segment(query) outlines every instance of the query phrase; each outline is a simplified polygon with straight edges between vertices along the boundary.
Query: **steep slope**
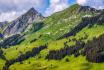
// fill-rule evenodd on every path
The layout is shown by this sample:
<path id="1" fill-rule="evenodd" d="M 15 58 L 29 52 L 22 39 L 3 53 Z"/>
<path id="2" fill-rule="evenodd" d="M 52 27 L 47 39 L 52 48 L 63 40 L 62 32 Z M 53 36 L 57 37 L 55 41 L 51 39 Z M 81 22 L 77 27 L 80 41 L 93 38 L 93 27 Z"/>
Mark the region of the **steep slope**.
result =
<path id="1" fill-rule="evenodd" d="M 10 37 L 6 38 L 0 42 L 0 47 L 5 48 L 9 48 L 10 46 L 14 46 L 19 44 L 23 41 L 25 40 L 24 36 L 19 34 L 15 34 L 17 35 L 14 35 Z"/>
<path id="2" fill-rule="evenodd" d="M 85 14 L 83 15 L 87 14 L 86 15 L 88 14 L 90 16 L 94 14 L 98 14 L 103 10 L 97 10 L 94 8 L 92 8 L 88 6 L 81 6 L 77 4 L 76 4 L 74 5 L 73 5 L 66 9 L 62 11 L 55 13 L 46 19 L 48 20 L 44 21 L 47 23 L 54 22 L 58 22 L 59 20 L 71 17 L 74 15 L 83 14 L 81 15 Z"/>
<path id="3" fill-rule="evenodd" d="M 91 17 L 85 16 L 83 17 L 81 22 L 73 29 L 68 33 L 61 37 L 61 38 L 68 37 L 74 35 L 85 27 L 88 26 L 90 27 L 94 25 L 95 24 L 100 24 L 98 25 L 104 24 L 104 12 L 101 10 L 99 14 L 96 15 Z"/>
<path id="4" fill-rule="evenodd" d="M 0 22 L 0 37 L 1 41 L 3 38 L 3 34 L 2 34 L 4 29 L 9 25 L 9 22 L 7 21 L 3 22 Z"/>
<path id="5" fill-rule="evenodd" d="M 57 37 L 57 39 L 61 37 L 65 34 L 70 33 L 74 28 L 75 30 L 75 26 L 76 27 L 80 24 L 82 23 L 83 25 L 81 26 L 85 25 L 83 26 L 89 25 L 88 24 L 86 21 L 88 20 L 86 19 L 94 16 L 96 16 L 102 12 L 102 10 L 97 10 L 93 8 L 86 6 L 81 6 L 77 4 L 76 4 L 72 6 L 64 10 L 65 11 L 58 12 L 47 18 L 44 22 L 46 24 L 46 28 L 49 30 L 45 30 L 48 32 L 50 29 L 51 37 L 55 38 L 54 37 L 54 35 L 56 39 Z M 86 23 L 86 24 L 86 25 L 83 24 L 85 21 Z M 53 28 L 54 30 L 51 32 L 51 31 Z M 85 17 L 86 20 L 84 20 Z M 83 28 L 85 27 L 81 27 Z"/>
<path id="6" fill-rule="evenodd" d="M 28 27 L 34 22 L 38 22 L 42 20 L 43 18 L 44 17 L 33 8 L 30 9 L 30 10 L 23 15 L 18 18 L 10 23 L 10 25 L 5 29 L 3 33 L 4 34 L 4 38 L 5 37 L 11 36 L 16 34 L 20 34 L 25 31 L 27 27 Z"/>
<path id="7" fill-rule="evenodd" d="M 0 29 L 2 29 L 10 23 L 6 21 L 4 22 L 0 22 Z"/>

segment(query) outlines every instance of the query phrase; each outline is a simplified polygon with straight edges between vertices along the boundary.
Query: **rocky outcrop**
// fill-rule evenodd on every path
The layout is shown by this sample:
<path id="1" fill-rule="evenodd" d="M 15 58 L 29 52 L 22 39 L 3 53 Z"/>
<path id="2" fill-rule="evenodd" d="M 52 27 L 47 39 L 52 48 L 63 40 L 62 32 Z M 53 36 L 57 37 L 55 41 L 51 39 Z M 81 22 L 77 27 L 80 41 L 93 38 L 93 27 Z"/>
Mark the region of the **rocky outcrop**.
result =
<path id="1" fill-rule="evenodd" d="M 18 34 L 17 34 L 15 35 L 14 35 L 10 37 L 9 37 L 4 40 L 0 42 L 0 47 L 5 48 L 7 48 L 11 46 L 14 46 L 21 43 L 21 42 L 25 40 L 24 36 L 22 36 Z"/>
<path id="2" fill-rule="evenodd" d="M 9 22 L 5 21 L 6 22 L 0 22 L 0 38 L 2 38 L 3 40 L 4 36 L 2 33 L 2 32 L 5 28 L 5 27 L 9 25 Z"/>
<path id="3" fill-rule="evenodd" d="M 4 22 L 0 22 L 0 29 L 2 29 L 10 23 L 6 21 Z"/>
<path id="4" fill-rule="evenodd" d="M 10 23 L 10 24 L 3 32 L 4 37 L 8 37 L 16 34 L 20 34 L 26 30 L 26 28 L 34 22 L 38 22 L 42 20 L 44 17 L 33 8 L 30 9 L 30 10 L 23 15 L 18 18 Z"/>
<path id="5" fill-rule="evenodd" d="M 80 6 L 77 11 L 77 13 L 82 13 L 80 12 L 89 13 L 100 13 L 104 10 L 98 10 L 89 6 Z"/>

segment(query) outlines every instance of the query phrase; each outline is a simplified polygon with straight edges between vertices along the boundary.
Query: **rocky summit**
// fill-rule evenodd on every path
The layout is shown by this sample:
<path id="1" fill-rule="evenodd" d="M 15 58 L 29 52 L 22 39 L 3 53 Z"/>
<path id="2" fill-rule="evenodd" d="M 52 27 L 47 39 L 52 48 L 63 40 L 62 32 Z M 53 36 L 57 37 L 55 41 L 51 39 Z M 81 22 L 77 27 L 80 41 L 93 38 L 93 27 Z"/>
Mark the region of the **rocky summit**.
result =
<path id="1" fill-rule="evenodd" d="M 20 34 L 26 30 L 26 28 L 34 22 L 37 22 L 43 20 L 44 17 L 33 8 L 30 9 L 30 10 L 21 16 L 19 17 L 15 20 L 9 23 L 11 24 L 7 26 L 7 27 L 3 32 L 4 37 L 6 37 L 11 36 L 16 34 Z"/>

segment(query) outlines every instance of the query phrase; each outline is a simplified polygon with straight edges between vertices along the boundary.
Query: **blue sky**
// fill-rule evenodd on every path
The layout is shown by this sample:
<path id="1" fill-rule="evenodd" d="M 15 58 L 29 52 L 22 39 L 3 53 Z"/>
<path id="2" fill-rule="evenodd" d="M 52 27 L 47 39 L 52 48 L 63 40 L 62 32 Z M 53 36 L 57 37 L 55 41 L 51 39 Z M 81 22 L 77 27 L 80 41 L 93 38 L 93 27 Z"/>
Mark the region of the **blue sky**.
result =
<path id="1" fill-rule="evenodd" d="M 40 9 L 38 9 L 36 8 L 39 12 L 42 13 L 44 16 L 48 16 L 58 11 L 60 11 L 68 7 L 71 5 L 76 3 L 76 0 L 56 0 L 57 3 L 56 4 L 54 3 L 55 0 L 53 0 L 53 3 L 50 3 L 50 1 L 52 1 L 52 0 L 45 0 L 46 2 L 45 6 L 42 7 L 40 7 Z M 54 6 L 50 7 L 52 4 L 55 4 Z M 57 7 L 62 7 L 59 9 Z M 57 10 L 55 11 L 54 10 L 57 8 Z M 49 12 L 47 12 L 49 10 Z M 53 7 L 56 7 L 56 8 Z M 63 4 L 65 4 L 63 5 Z M 47 9 L 49 9 L 47 10 Z M 51 12 L 50 12 L 51 11 Z"/>
<path id="2" fill-rule="evenodd" d="M 15 19 L 27 11 L 32 7 L 33 7 L 39 12 L 43 15 L 45 16 L 49 16 L 54 13 L 62 10 L 68 7 L 73 4 L 77 3 L 81 5 L 85 5 L 93 7 L 97 9 L 101 9 L 104 8 L 104 0 L 0 0 L 0 22 L 5 21 L 11 21 Z"/>

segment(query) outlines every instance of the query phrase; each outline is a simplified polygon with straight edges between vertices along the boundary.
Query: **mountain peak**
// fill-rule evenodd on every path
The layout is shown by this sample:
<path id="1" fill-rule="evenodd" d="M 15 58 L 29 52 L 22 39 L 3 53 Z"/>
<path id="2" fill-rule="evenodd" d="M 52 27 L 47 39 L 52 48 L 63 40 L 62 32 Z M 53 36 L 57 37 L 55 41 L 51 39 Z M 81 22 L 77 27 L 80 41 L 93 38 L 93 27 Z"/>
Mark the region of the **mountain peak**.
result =
<path id="1" fill-rule="evenodd" d="M 31 7 L 29 11 L 33 12 L 37 12 L 33 7 L 32 8 Z"/>
<path id="2" fill-rule="evenodd" d="M 31 24 L 31 27 L 33 23 L 36 22 L 41 22 L 39 21 L 43 20 L 44 17 L 33 8 L 32 8 L 29 10 L 24 14 L 13 21 L 11 22 L 9 26 L 5 29 L 3 33 L 4 34 L 4 38 L 5 37 L 11 36 L 16 34 L 20 34 L 24 32 L 25 32 L 25 31 Z"/>
<path id="3" fill-rule="evenodd" d="M 26 14 L 31 14 L 34 15 L 32 14 L 36 15 L 34 14 L 39 14 L 33 7 L 31 8 L 30 8 Z"/>
<path id="4" fill-rule="evenodd" d="M 34 7 L 31 7 L 30 10 L 35 10 Z"/>
<path id="5" fill-rule="evenodd" d="M 80 6 L 78 10 L 78 13 L 83 12 L 90 12 L 95 13 L 93 12 L 97 13 L 102 11 L 100 10 L 98 10 L 92 7 L 88 6 Z"/>
<path id="6" fill-rule="evenodd" d="M 70 10 L 71 8 L 72 13 L 74 11 L 76 13 L 82 13 L 80 12 L 89 13 L 98 13 L 102 11 L 103 10 L 99 10 L 89 6 L 84 6 L 77 4 L 75 4 L 69 7 Z"/>

